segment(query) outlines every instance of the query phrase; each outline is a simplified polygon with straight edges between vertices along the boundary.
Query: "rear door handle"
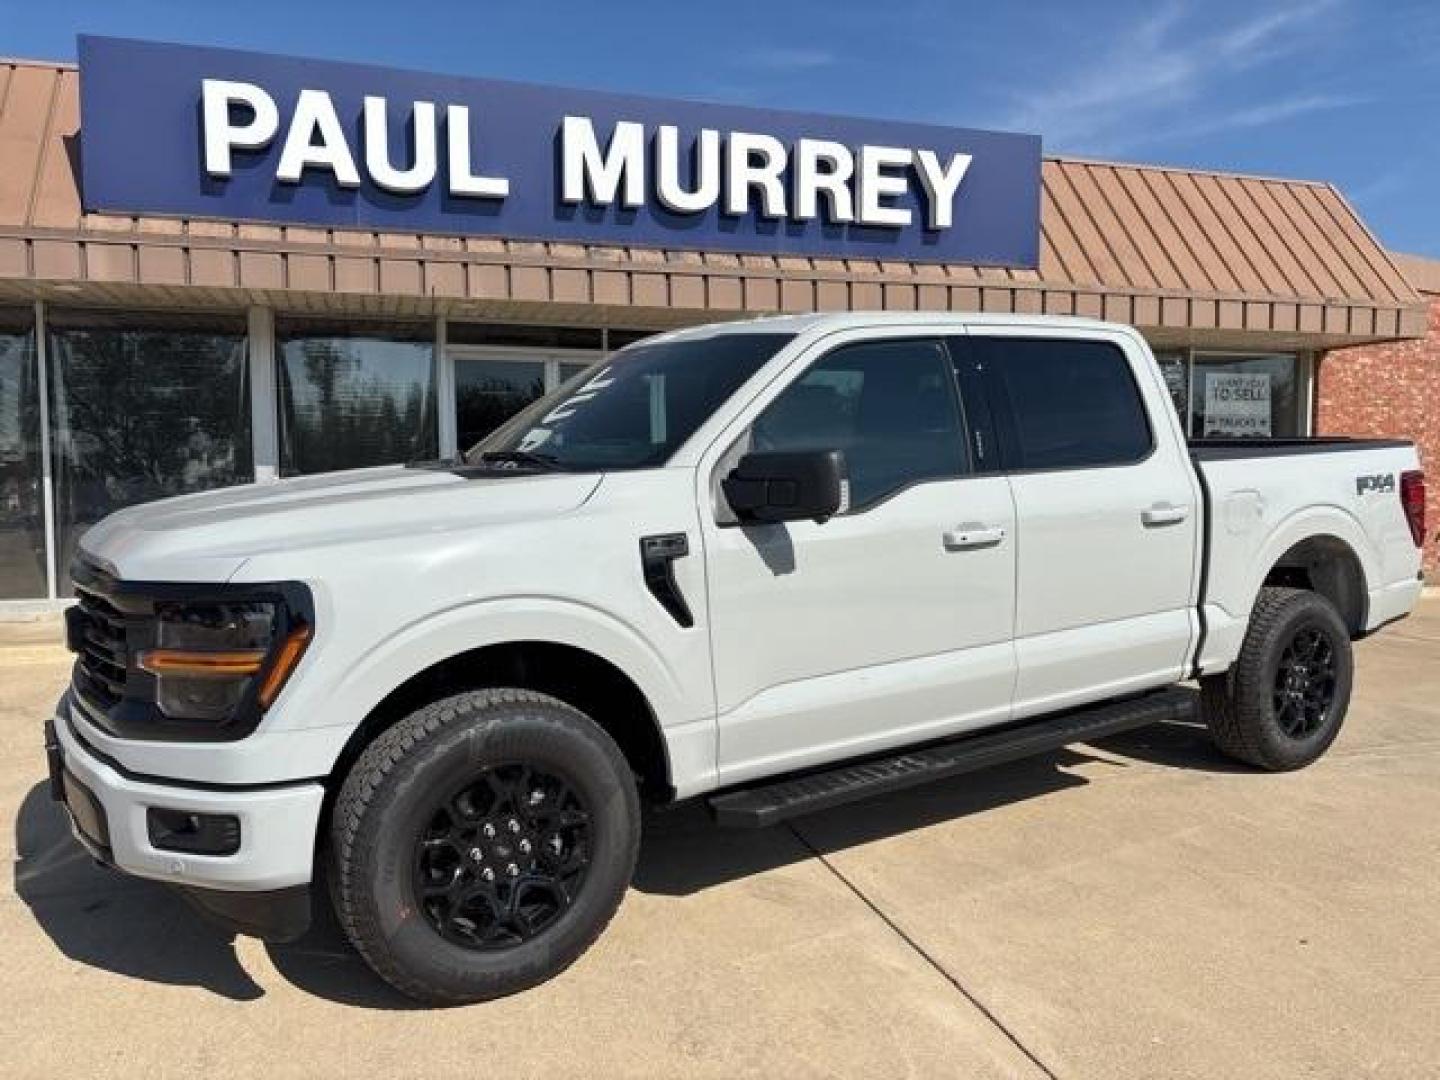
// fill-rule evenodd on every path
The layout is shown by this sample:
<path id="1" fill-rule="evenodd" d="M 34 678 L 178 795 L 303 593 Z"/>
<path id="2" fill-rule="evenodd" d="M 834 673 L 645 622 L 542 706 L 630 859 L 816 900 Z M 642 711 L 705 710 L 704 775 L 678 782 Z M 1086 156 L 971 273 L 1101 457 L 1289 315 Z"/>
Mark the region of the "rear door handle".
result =
<path id="1" fill-rule="evenodd" d="M 1182 523 L 1189 515 L 1189 506 L 1175 506 L 1167 504 L 1158 504 L 1141 512 L 1142 523 L 1146 526 L 1160 526 Z"/>
<path id="2" fill-rule="evenodd" d="M 946 549 L 951 551 L 971 549 L 994 546 L 1002 542 L 1005 537 L 1005 529 L 1001 527 L 967 523 L 943 532 L 943 542 Z"/>

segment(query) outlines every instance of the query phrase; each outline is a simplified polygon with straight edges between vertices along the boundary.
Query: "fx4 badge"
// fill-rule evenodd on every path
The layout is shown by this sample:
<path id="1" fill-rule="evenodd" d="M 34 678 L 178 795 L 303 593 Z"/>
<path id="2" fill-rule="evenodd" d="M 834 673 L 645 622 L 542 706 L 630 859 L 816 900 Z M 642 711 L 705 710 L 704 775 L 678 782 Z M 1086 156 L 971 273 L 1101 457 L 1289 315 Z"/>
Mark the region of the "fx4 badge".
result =
<path id="1" fill-rule="evenodd" d="M 1358 497 L 1369 493 L 1381 494 L 1394 492 L 1396 488 L 1394 473 L 1384 474 L 1363 475 L 1356 478 L 1356 489 Z"/>

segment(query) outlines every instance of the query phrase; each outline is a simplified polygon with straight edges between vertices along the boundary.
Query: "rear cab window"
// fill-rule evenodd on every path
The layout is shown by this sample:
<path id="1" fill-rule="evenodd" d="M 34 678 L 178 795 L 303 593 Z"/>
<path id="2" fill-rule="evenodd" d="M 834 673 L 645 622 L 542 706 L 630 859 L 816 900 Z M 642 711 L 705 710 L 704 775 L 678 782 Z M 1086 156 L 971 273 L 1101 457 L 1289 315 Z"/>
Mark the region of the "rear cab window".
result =
<path id="1" fill-rule="evenodd" d="M 965 350 L 988 386 L 1005 468 L 1009 471 L 1047 471 L 1121 466 L 1138 463 L 1150 456 L 1155 444 L 1146 408 L 1126 354 L 1112 342 L 1080 339 L 987 337 L 975 336 L 965 339 Z"/>

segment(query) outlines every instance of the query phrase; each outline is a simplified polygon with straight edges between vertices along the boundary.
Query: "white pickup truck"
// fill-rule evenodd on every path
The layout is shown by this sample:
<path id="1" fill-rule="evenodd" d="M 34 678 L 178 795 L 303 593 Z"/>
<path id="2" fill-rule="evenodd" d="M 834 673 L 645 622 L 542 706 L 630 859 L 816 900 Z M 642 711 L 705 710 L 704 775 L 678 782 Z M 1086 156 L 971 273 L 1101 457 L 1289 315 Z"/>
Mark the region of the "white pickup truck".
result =
<path id="1" fill-rule="evenodd" d="M 309 925 L 312 880 L 325 873 L 341 926 L 367 961 L 402 992 L 438 1004 L 491 998 L 553 977 L 591 945 L 619 905 L 636 861 L 642 806 L 704 796 L 722 824 L 753 826 L 1192 712 L 1197 703 L 1221 750 L 1262 770 L 1296 769 L 1320 757 L 1340 729 L 1352 685 L 1351 641 L 1409 613 L 1421 590 L 1424 482 L 1410 443 L 1327 439 L 1188 443 L 1146 342 L 1129 327 L 1066 318 L 854 313 L 712 325 L 655 337 L 610 356 L 527 409 L 460 459 L 299 478 L 177 498 L 116 513 L 86 534 L 72 574 L 78 603 L 67 612 L 75 675 L 47 730 L 52 782 L 86 848 L 121 871 L 173 884 L 235 928 L 280 940 Z"/>

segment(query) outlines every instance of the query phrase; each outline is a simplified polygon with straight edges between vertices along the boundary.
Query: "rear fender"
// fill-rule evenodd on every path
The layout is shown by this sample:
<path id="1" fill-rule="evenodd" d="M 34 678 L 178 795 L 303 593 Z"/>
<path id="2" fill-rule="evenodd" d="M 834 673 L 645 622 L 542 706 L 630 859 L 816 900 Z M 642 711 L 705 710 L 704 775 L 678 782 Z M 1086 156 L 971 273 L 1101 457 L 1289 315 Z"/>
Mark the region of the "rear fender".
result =
<path id="1" fill-rule="evenodd" d="M 1247 618 L 1268 575 L 1287 553 L 1304 541 L 1322 537 L 1332 537 L 1348 547 L 1359 565 L 1362 577 L 1362 592 L 1367 593 L 1379 576 L 1371 544 L 1357 518 L 1342 507 L 1331 505 L 1306 507 L 1278 523 L 1264 538 L 1235 590 L 1212 598 L 1236 618 Z"/>

